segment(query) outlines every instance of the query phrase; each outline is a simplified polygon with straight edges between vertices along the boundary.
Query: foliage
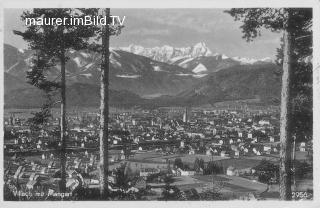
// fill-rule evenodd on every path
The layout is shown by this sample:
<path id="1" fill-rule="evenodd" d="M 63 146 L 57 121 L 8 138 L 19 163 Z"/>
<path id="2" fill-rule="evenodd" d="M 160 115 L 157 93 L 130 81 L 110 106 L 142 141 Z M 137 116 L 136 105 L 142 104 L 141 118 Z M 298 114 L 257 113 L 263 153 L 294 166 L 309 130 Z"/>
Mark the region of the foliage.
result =
<path id="1" fill-rule="evenodd" d="M 292 92 L 292 116 L 296 119 L 292 119 L 293 133 L 296 134 L 297 142 L 306 141 L 310 140 L 312 136 L 312 123 L 313 117 L 312 108 L 313 104 L 312 99 L 312 68 L 313 68 L 311 59 L 312 57 L 312 29 L 311 31 L 312 23 L 312 9 L 308 8 L 304 9 L 293 9 L 293 28 L 291 29 L 293 37 L 292 45 L 291 47 L 293 52 L 292 55 L 294 61 L 292 63 L 293 70 L 291 90 Z M 277 61 L 279 65 L 283 65 L 283 42 L 277 52 Z"/>
<path id="2" fill-rule="evenodd" d="M 213 161 L 209 161 L 207 164 L 206 168 L 204 170 L 204 175 L 213 174 L 222 174 L 224 173 L 224 169 L 221 163 L 220 165 Z"/>
<path id="3" fill-rule="evenodd" d="M 202 169 L 203 171 L 204 169 L 204 160 L 202 158 L 198 159 L 200 158 L 196 158 L 194 164 L 194 170 L 198 172 Z"/>
<path id="4" fill-rule="evenodd" d="M 50 104 L 48 104 L 51 102 L 49 102 L 47 103 L 46 103 L 42 106 L 40 111 L 38 112 L 33 113 L 33 117 L 32 117 L 28 119 L 28 123 L 30 123 L 30 126 L 31 130 L 36 131 L 38 131 L 42 129 L 42 125 L 48 122 L 50 117 L 51 117 Z"/>
<path id="5" fill-rule="evenodd" d="M 196 158 L 194 162 L 194 169 L 195 171 L 199 171 L 200 170 L 199 159 L 200 158 Z"/>
<path id="6" fill-rule="evenodd" d="M 60 75 L 53 79 L 49 80 L 46 73 L 54 68 L 53 67 L 61 64 L 65 64 L 68 60 L 67 52 L 70 50 L 78 50 L 89 49 L 101 53 L 102 47 L 98 42 L 100 41 L 102 32 L 100 26 L 95 24 L 87 25 L 82 24 L 74 25 L 70 24 L 42 25 L 35 24 L 33 25 L 29 25 L 25 31 L 12 31 L 17 35 L 21 36 L 27 42 L 30 49 L 34 51 L 34 55 L 31 61 L 31 69 L 27 73 L 28 84 L 29 83 L 44 91 L 46 94 L 47 99 L 40 112 L 36 113 L 30 121 L 33 125 L 34 129 L 39 128 L 41 122 L 46 122 L 51 115 L 49 109 L 53 107 L 53 105 L 58 103 L 53 100 L 54 94 L 60 88 L 61 84 L 57 80 L 60 76 Z M 58 18 L 65 19 L 76 18 L 84 20 L 86 15 L 87 16 L 95 17 L 99 15 L 99 9 L 91 8 L 68 8 L 46 9 L 38 8 L 31 11 L 24 11 L 21 16 L 21 20 L 24 21 L 28 18 Z M 119 35 L 123 26 L 115 25 L 109 26 L 109 35 Z"/>
<path id="7" fill-rule="evenodd" d="M 295 159 L 294 164 L 295 177 L 299 179 L 302 179 L 306 174 L 311 173 L 312 173 L 313 168 L 312 164 L 310 164 L 305 161 L 301 162 L 301 161 L 296 160 Z"/>
<path id="8" fill-rule="evenodd" d="M 225 186 L 225 181 L 218 180 L 214 180 L 212 177 L 212 188 L 211 188 L 200 193 L 200 200 L 226 200 L 223 197 L 223 193 L 222 195 L 221 191 Z"/>
<path id="9" fill-rule="evenodd" d="M 180 190 L 175 186 L 170 185 L 173 183 L 173 179 L 171 175 L 167 175 L 164 180 L 165 182 L 165 186 L 160 198 L 158 199 L 160 200 L 164 200 L 168 201 L 173 200 L 180 200 L 182 199 Z"/>
<path id="10" fill-rule="evenodd" d="M 4 188 L 3 192 L 4 194 L 3 198 L 4 197 L 3 199 L 6 201 L 15 201 L 19 200 L 19 198 L 13 194 L 9 187 L 8 188 L 8 184 L 5 183 L 3 187 Z"/>
<path id="11" fill-rule="evenodd" d="M 4 134 L 3 138 L 6 140 L 11 140 L 18 137 L 17 136 L 16 134 L 12 134 L 12 132 L 10 130 L 6 129 L 4 129 Z"/>
<path id="12" fill-rule="evenodd" d="M 206 200 L 204 201 L 211 200 L 224 200 L 224 199 L 221 193 L 211 190 L 207 190 L 209 191 L 205 191 L 200 194 L 200 200 Z"/>
<path id="13" fill-rule="evenodd" d="M 176 158 L 174 161 L 174 166 L 178 168 L 183 168 L 184 166 L 184 165 L 181 158 Z"/>
<path id="14" fill-rule="evenodd" d="M 244 35 L 243 36 L 247 41 L 251 41 L 255 38 L 261 35 L 261 29 L 264 28 L 269 29 L 274 32 L 282 30 L 284 25 L 285 18 L 283 9 L 261 8 L 239 8 L 235 9 L 224 11 L 228 13 L 233 17 L 235 21 L 241 21 L 244 23 L 240 27 Z"/>
<path id="15" fill-rule="evenodd" d="M 268 29 L 275 32 L 279 32 L 287 29 L 293 37 L 292 44 L 292 51 L 291 55 L 293 72 L 291 89 L 292 95 L 289 95 L 293 98 L 291 100 L 292 106 L 291 113 L 294 119 L 292 119 L 292 133 L 297 135 L 297 141 L 303 141 L 310 140 L 312 136 L 312 122 L 313 118 L 312 111 L 312 61 L 310 61 L 312 54 L 312 8 L 288 8 L 284 9 L 268 8 L 239 8 L 226 11 L 228 13 L 237 21 L 241 21 L 243 23 L 240 27 L 244 35 L 243 36 L 247 41 L 251 41 L 256 37 L 261 35 L 262 28 Z M 283 42 L 277 50 L 277 63 L 282 66 L 283 60 Z M 289 22 L 286 14 L 289 12 L 292 14 Z M 277 74 L 280 76 L 281 72 Z"/>
<path id="16" fill-rule="evenodd" d="M 124 163 L 119 166 L 121 167 L 116 168 L 115 173 L 115 187 L 119 188 L 123 190 L 127 190 L 130 186 L 129 183 L 131 180 L 130 175 L 127 170 L 127 165 L 128 164 Z"/>
<path id="17" fill-rule="evenodd" d="M 272 163 L 264 159 L 254 168 L 252 168 L 256 170 L 256 175 L 258 176 L 258 180 L 263 183 L 267 183 L 267 184 L 271 183 L 272 177 L 273 179 L 276 175 L 276 181 L 278 181 L 279 173 L 279 166 Z"/>
<path id="18" fill-rule="evenodd" d="M 147 181 L 148 183 L 152 182 L 150 183 L 161 182 L 165 182 L 167 181 L 164 181 L 168 179 L 166 175 L 167 174 L 163 172 L 159 172 L 161 173 L 152 174 L 147 177 Z M 171 180 L 173 180 L 172 177 Z M 160 178 L 160 182 L 159 180 Z"/>
<path id="19" fill-rule="evenodd" d="M 31 69 L 27 73 L 28 84 L 29 83 L 44 91 L 46 94 L 47 99 L 40 112 L 36 113 L 33 118 L 29 120 L 32 124 L 33 129 L 36 130 L 39 126 L 47 121 L 51 115 L 50 112 L 51 107 L 56 103 L 52 98 L 53 96 L 53 92 L 60 88 L 61 84 L 55 80 L 60 76 L 53 80 L 48 80 L 46 73 L 58 64 L 64 65 L 68 59 L 66 52 L 71 49 L 78 50 L 89 48 L 89 39 L 96 35 L 98 28 L 93 25 L 73 25 L 63 24 L 59 25 L 57 24 L 49 25 L 33 24 L 28 26 L 24 32 L 18 31 L 14 31 L 14 34 L 21 36 L 27 42 L 30 49 L 34 51 L 34 55 L 31 61 Z M 69 19 L 72 17 L 82 18 L 84 19 L 87 14 L 92 16 L 97 13 L 97 9 L 65 9 L 34 9 L 31 11 L 24 11 L 21 16 L 21 20 L 24 21 L 28 18 L 65 18 Z"/>

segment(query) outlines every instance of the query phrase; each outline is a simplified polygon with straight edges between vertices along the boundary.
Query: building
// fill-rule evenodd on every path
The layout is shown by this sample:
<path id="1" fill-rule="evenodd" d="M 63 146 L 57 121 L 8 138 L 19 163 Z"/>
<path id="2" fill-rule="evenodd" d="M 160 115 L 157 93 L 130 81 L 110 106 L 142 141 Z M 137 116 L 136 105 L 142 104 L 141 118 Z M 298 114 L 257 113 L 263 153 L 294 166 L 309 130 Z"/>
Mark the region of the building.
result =
<path id="1" fill-rule="evenodd" d="M 27 189 L 32 190 L 36 188 L 36 187 L 40 187 L 41 186 L 39 180 L 30 180 L 26 185 Z"/>
<path id="2" fill-rule="evenodd" d="M 259 125 L 270 125 L 270 121 L 266 120 L 261 120 L 257 123 L 259 123 Z"/>
<path id="3" fill-rule="evenodd" d="M 229 166 L 226 171 L 226 175 L 231 176 L 235 176 L 236 174 L 236 170 L 233 166 Z"/>
<path id="4" fill-rule="evenodd" d="M 140 177 L 145 177 L 155 174 L 160 173 L 160 169 L 156 168 L 143 168 L 145 169 L 141 169 L 140 172 Z"/>
<path id="5" fill-rule="evenodd" d="M 240 153 L 239 152 L 237 149 L 234 153 L 234 158 L 239 158 Z"/>
<path id="6" fill-rule="evenodd" d="M 142 177 L 141 177 L 137 179 L 135 183 L 134 187 L 138 189 L 146 189 L 146 184 L 147 186 L 146 180 Z"/>
<path id="7" fill-rule="evenodd" d="M 183 148 L 185 147 L 185 142 L 183 141 L 180 142 L 180 147 Z"/>
<path id="8" fill-rule="evenodd" d="M 177 170 L 177 176 L 191 176 L 195 175 L 195 171 L 186 171 L 179 168 Z"/>
<path id="9" fill-rule="evenodd" d="M 188 118 L 189 120 L 188 115 L 188 108 L 185 108 L 185 110 L 183 116 L 183 122 L 186 123 L 189 121 Z"/>
<path id="10" fill-rule="evenodd" d="M 221 151 L 220 154 L 221 157 L 228 157 L 229 155 L 225 152 L 227 151 Z"/>
<path id="11" fill-rule="evenodd" d="M 273 138 L 272 135 L 269 139 L 270 142 L 275 142 L 274 136 Z"/>
<path id="12" fill-rule="evenodd" d="M 306 151 L 306 143 L 305 142 L 301 142 L 299 146 L 299 151 L 304 152 Z"/>

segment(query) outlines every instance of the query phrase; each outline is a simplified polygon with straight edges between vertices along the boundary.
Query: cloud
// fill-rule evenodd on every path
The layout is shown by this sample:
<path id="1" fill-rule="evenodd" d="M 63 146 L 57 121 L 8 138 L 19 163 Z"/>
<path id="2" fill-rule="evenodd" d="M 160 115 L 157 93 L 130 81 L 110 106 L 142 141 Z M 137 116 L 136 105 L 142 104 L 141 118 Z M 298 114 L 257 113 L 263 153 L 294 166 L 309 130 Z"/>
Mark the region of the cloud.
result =
<path id="1" fill-rule="evenodd" d="M 147 46 L 161 45 L 165 45 L 164 44 L 161 40 L 157 39 L 149 38 L 147 39 L 145 39 L 144 44 Z"/>
<path id="2" fill-rule="evenodd" d="M 166 45 L 171 45 L 175 47 L 182 47 L 191 46 L 200 41 L 205 42 L 210 49 L 214 52 L 223 53 L 229 56 L 246 56 L 250 58 L 262 58 L 267 56 L 274 57 L 277 48 L 280 44 L 280 38 L 281 34 L 272 32 L 265 30 L 262 31 L 262 36 L 257 38 L 252 43 L 247 43 L 242 37 L 243 35 L 240 28 L 241 23 L 234 21 L 232 17 L 228 14 L 224 13 L 224 9 L 111 9 L 112 15 L 126 16 L 125 27 L 119 36 L 111 37 L 110 45 L 114 47 L 123 46 L 127 46 L 131 44 L 138 44 L 146 47 L 150 47 Z M 26 44 L 20 37 L 12 34 L 12 29 L 24 30 L 20 18 L 23 9 L 13 9 L 9 10 L 5 10 L 4 17 L 5 26 L 4 29 L 5 42 L 13 45 L 19 48 L 25 48 Z"/>
<path id="3" fill-rule="evenodd" d="M 151 29 L 153 30 L 146 28 L 138 28 L 136 29 L 135 29 L 127 31 L 127 34 L 130 35 L 142 35 L 146 36 L 153 35 L 163 35 L 165 36 L 170 35 L 171 31 L 170 33 L 169 29 Z"/>

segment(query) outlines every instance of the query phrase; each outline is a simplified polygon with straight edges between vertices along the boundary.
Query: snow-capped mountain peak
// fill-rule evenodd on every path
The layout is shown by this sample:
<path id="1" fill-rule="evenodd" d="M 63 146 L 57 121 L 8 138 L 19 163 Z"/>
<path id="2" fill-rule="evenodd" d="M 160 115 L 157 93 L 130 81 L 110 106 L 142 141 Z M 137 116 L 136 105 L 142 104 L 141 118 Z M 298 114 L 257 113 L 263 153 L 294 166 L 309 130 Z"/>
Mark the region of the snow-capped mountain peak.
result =
<path id="1" fill-rule="evenodd" d="M 125 49 L 125 50 L 136 54 L 140 54 L 144 52 L 145 48 L 143 46 L 131 44 L 126 48 L 122 48 Z"/>
<path id="2" fill-rule="evenodd" d="M 118 48 L 118 49 L 129 52 L 139 55 L 145 56 L 153 59 L 157 61 L 172 63 L 175 62 L 171 60 L 175 60 L 181 58 L 179 57 L 184 58 L 188 57 L 190 58 L 194 58 L 202 56 L 212 56 L 212 52 L 211 51 L 206 45 L 204 42 L 199 42 L 193 46 L 177 48 L 172 46 L 166 45 L 160 47 L 146 48 L 142 46 L 138 45 L 134 45 L 132 44 L 127 47 L 122 47 Z"/>
<path id="3" fill-rule="evenodd" d="M 192 71 L 197 74 L 200 73 L 208 71 L 206 67 L 202 64 L 201 63 L 197 65 Z"/>
<path id="4" fill-rule="evenodd" d="M 224 54 L 222 54 L 222 59 L 228 59 L 229 57 Z"/>
<path id="5" fill-rule="evenodd" d="M 211 56 L 212 54 L 212 53 L 209 48 L 208 48 L 204 42 L 200 42 L 196 44 L 195 44 L 192 49 L 192 57 L 207 56 Z"/>
<path id="6" fill-rule="evenodd" d="M 269 57 L 264 57 L 266 58 L 259 59 L 259 61 L 268 62 L 273 62 L 273 60 Z"/>
<path id="7" fill-rule="evenodd" d="M 259 62 L 272 62 L 272 59 L 269 57 L 267 57 L 260 59 L 247 58 L 236 56 L 238 57 L 232 57 L 233 60 L 240 62 L 240 64 L 255 64 Z"/>
<path id="8" fill-rule="evenodd" d="M 132 44 L 127 47 L 121 47 L 116 49 L 125 51 L 144 56 L 152 59 L 157 61 L 164 62 L 171 64 L 180 63 L 177 65 L 184 67 L 185 63 L 191 61 L 192 59 L 196 59 L 202 57 L 215 57 L 216 60 L 231 60 L 239 62 L 242 65 L 250 64 L 254 64 L 266 62 L 268 63 L 274 61 L 268 57 L 260 59 L 247 58 L 238 56 L 230 58 L 230 57 L 224 54 L 215 52 L 214 54 L 207 46 L 205 42 L 198 42 L 192 46 L 184 47 L 175 47 L 168 45 L 159 46 L 151 48 L 144 47 L 140 45 L 136 45 Z"/>

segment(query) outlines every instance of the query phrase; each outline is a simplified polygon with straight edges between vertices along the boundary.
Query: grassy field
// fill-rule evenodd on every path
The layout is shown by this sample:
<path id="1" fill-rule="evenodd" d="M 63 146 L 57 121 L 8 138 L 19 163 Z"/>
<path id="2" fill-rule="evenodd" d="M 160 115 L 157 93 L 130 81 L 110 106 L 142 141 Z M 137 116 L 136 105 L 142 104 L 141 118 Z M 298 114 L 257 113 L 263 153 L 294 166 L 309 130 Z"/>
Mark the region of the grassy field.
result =
<path id="1" fill-rule="evenodd" d="M 230 179 L 217 175 L 194 175 L 196 176 L 191 176 L 194 178 L 201 181 L 208 182 L 212 182 L 212 178 L 215 181 L 221 181 L 225 182 L 230 181 Z"/>
<path id="2" fill-rule="evenodd" d="M 235 159 L 237 158 L 232 158 L 234 159 L 230 159 L 222 160 L 217 162 L 220 166 L 220 164 L 225 168 L 229 168 L 227 167 L 232 166 L 236 168 L 237 169 L 244 169 L 254 167 L 260 163 L 260 160 L 249 159 L 241 158 Z"/>
<path id="3" fill-rule="evenodd" d="M 226 157 L 214 156 L 213 157 L 205 155 L 200 155 L 196 154 L 194 155 L 180 154 L 164 155 L 160 153 L 152 152 L 145 152 L 143 153 L 136 153 L 133 158 L 135 160 L 147 162 L 165 163 L 165 162 L 167 159 L 173 161 L 177 158 L 181 158 L 183 163 L 192 164 L 193 164 L 196 158 L 202 159 L 206 162 L 208 162 L 212 160 L 215 161 L 230 159 Z"/>
<path id="4" fill-rule="evenodd" d="M 249 188 L 241 186 L 240 186 L 233 184 L 229 183 L 225 183 L 224 186 L 224 188 L 229 190 L 233 192 L 253 192 L 257 190 Z"/>
<path id="5" fill-rule="evenodd" d="M 259 164 L 261 160 L 265 159 L 272 162 L 277 163 L 279 160 L 279 158 L 274 156 L 257 156 L 247 157 L 235 158 L 231 158 L 216 156 L 198 155 L 176 154 L 168 155 L 164 155 L 160 153 L 154 152 L 146 152 L 142 153 L 136 153 L 132 159 L 129 159 L 133 162 L 137 163 L 150 164 L 153 168 L 163 164 L 167 165 L 166 160 L 171 160 L 171 166 L 176 158 L 181 158 L 182 162 L 192 167 L 196 158 L 202 158 L 206 163 L 210 161 L 214 161 L 218 164 L 223 166 L 225 169 L 230 166 L 232 166 L 238 169 L 242 169 L 254 167 Z"/>
<path id="6" fill-rule="evenodd" d="M 252 156 L 240 157 L 243 159 L 255 160 L 259 160 L 260 161 L 265 159 L 266 160 L 272 162 L 278 162 L 279 160 L 279 155 L 263 155 L 261 156 Z"/>
<path id="7" fill-rule="evenodd" d="M 308 158 L 307 154 L 309 154 L 307 152 L 303 152 L 297 151 L 295 154 L 296 161 L 297 160 L 307 160 Z"/>
<path id="8" fill-rule="evenodd" d="M 196 181 L 198 183 L 203 184 L 203 188 L 208 189 L 212 188 L 212 186 L 219 188 L 221 192 L 226 193 L 233 193 L 231 192 L 238 193 L 258 192 L 262 192 L 266 190 L 267 186 L 267 185 L 239 177 L 234 176 L 218 175 L 199 175 L 197 176 L 192 176 Z M 212 181 L 212 176 L 213 178 L 213 184 Z"/>
<path id="9" fill-rule="evenodd" d="M 270 155 L 255 156 L 245 157 L 245 158 L 257 160 L 261 160 L 265 159 L 272 162 L 278 162 L 279 160 L 279 154 L 272 154 Z M 295 155 L 296 160 L 304 160 L 308 159 L 307 156 L 307 152 L 303 152 L 297 151 L 296 150 Z"/>

